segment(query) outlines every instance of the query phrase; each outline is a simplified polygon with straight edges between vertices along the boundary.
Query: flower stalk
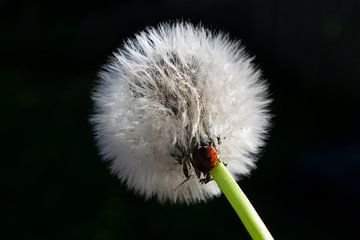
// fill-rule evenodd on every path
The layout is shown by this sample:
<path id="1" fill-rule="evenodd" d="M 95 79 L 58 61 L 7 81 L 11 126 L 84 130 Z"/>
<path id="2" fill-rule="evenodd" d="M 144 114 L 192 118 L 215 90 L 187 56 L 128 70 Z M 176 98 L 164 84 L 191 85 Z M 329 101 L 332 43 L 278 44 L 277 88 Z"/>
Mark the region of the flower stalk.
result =
<path id="1" fill-rule="evenodd" d="M 211 176 L 213 177 L 224 194 L 232 206 L 247 230 L 252 238 L 252 239 L 257 240 L 269 240 L 273 239 L 269 231 L 246 196 L 240 188 L 230 173 L 220 160 L 216 165 L 210 172 Z"/>

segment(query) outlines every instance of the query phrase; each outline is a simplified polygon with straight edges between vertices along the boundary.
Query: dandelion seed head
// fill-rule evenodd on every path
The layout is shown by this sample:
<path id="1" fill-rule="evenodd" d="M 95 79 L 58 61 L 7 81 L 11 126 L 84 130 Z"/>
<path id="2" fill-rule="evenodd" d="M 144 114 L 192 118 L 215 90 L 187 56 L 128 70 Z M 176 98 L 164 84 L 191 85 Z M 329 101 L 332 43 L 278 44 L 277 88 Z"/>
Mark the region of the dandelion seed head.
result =
<path id="1" fill-rule="evenodd" d="M 230 41 L 227 35 L 212 32 L 201 26 L 195 26 L 189 23 L 165 23 L 153 28 L 148 28 L 127 41 L 112 57 L 99 74 L 100 80 L 95 88 L 93 95 L 95 111 L 91 118 L 96 134 L 96 138 L 102 157 L 109 162 L 111 171 L 119 177 L 128 187 L 146 198 L 156 197 L 160 202 L 168 201 L 190 203 L 204 201 L 220 194 L 220 190 L 213 180 L 206 184 L 201 184 L 192 169 L 188 169 L 192 175 L 188 181 L 184 182 L 183 166 L 173 157 L 180 152 L 191 152 L 191 142 L 214 141 L 220 158 L 227 163 L 227 167 L 235 177 L 248 174 L 255 165 L 254 155 L 264 143 L 264 139 L 269 123 L 269 115 L 266 109 L 269 103 L 266 92 L 266 86 L 259 70 L 254 67 L 252 61 L 238 41 Z"/>

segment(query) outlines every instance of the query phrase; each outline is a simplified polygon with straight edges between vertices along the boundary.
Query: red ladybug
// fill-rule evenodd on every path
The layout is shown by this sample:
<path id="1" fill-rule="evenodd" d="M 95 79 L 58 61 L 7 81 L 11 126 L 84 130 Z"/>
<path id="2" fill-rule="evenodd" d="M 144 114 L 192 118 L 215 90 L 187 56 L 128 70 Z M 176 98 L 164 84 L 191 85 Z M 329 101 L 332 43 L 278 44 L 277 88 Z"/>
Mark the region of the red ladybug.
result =
<path id="1" fill-rule="evenodd" d="M 217 151 L 215 147 L 211 145 L 207 145 L 209 146 L 201 146 L 198 148 L 193 150 L 192 155 L 192 157 L 193 161 L 192 161 L 194 168 L 206 175 L 206 174 L 210 172 L 213 167 L 217 164 L 218 160 Z"/>
<path id="2" fill-rule="evenodd" d="M 210 172 L 216 165 L 219 161 L 217 151 L 213 142 L 203 143 L 198 145 L 193 138 L 191 145 L 192 146 L 190 151 L 187 151 L 178 146 L 178 151 L 170 155 L 175 158 L 178 164 L 181 164 L 183 167 L 183 171 L 186 178 L 179 186 L 179 187 L 191 178 L 191 174 L 189 171 L 193 166 L 194 171 L 200 182 L 205 184 L 212 180 Z M 220 142 L 218 138 L 219 145 Z"/>
<path id="3" fill-rule="evenodd" d="M 214 145 L 210 144 L 211 145 L 202 145 L 199 147 L 194 149 L 192 153 L 191 163 L 200 182 L 205 184 L 212 180 L 210 173 L 210 172 L 215 166 L 218 162 L 218 158 L 217 151 Z M 204 176 L 204 178 L 201 178 L 201 172 Z"/>

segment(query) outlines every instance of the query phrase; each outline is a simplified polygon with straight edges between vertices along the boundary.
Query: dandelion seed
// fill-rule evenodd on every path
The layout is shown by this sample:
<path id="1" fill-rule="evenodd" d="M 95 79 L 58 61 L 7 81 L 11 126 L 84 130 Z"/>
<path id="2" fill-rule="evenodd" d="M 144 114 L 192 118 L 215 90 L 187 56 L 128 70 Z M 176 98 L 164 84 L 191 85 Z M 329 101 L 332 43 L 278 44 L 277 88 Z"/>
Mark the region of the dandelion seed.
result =
<path id="1" fill-rule="evenodd" d="M 100 73 L 100 80 L 94 91 L 95 113 L 91 118 L 96 134 L 96 139 L 103 158 L 110 163 L 111 171 L 115 174 L 131 189 L 147 198 L 155 197 L 161 202 L 165 201 L 190 203 L 204 201 L 220 194 L 220 190 L 214 181 L 209 181 L 203 172 L 197 170 L 191 160 L 193 150 L 205 145 L 214 145 L 220 158 L 226 161 L 228 170 L 236 177 L 247 174 L 255 167 L 254 156 L 263 144 L 269 121 L 269 116 L 266 109 L 269 102 L 266 93 L 266 87 L 260 73 L 252 63 L 253 58 L 249 57 L 240 43 L 229 40 L 227 35 L 212 32 L 201 26 L 194 26 L 189 23 L 175 23 L 173 24 L 161 24 L 155 28 L 149 28 L 130 39 L 118 50 Z"/>

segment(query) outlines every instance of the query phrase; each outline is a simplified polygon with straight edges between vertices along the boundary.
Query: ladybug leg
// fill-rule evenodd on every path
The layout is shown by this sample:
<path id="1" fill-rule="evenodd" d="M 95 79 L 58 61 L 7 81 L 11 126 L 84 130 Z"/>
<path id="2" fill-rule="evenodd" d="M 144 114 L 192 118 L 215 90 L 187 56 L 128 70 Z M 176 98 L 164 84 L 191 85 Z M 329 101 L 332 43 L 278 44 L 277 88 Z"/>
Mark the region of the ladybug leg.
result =
<path id="1" fill-rule="evenodd" d="M 200 179 L 201 175 L 201 173 L 198 169 L 194 168 L 195 169 L 195 173 L 198 178 Z"/>
<path id="2" fill-rule="evenodd" d="M 211 177 L 210 173 L 206 173 L 204 178 L 199 180 L 201 184 L 207 184 L 209 182 L 215 180 Z"/>
<path id="3" fill-rule="evenodd" d="M 189 163 L 189 159 L 183 159 L 181 164 L 183 165 L 183 172 L 186 178 L 183 182 L 181 182 L 179 186 L 174 189 L 174 191 L 175 191 L 185 183 L 189 180 L 190 180 L 191 176 L 189 173 L 189 169 L 191 168 L 191 164 Z"/>
<path id="4" fill-rule="evenodd" d="M 183 172 L 186 178 L 189 179 L 190 177 L 188 166 L 189 164 L 187 159 L 185 159 L 185 161 L 184 159 L 182 163 L 183 167 Z"/>
<path id="5" fill-rule="evenodd" d="M 188 177 L 187 177 L 184 181 L 179 184 L 179 186 L 178 186 L 173 190 L 175 191 L 179 188 L 185 183 L 189 180 L 190 180 L 190 176 Z"/>
<path id="6" fill-rule="evenodd" d="M 218 145 L 221 145 L 221 139 L 220 135 L 216 137 Z"/>
<path id="7" fill-rule="evenodd" d="M 220 163 L 221 161 L 226 167 L 228 164 L 228 163 L 220 160 L 219 158 Z"/>
<path id="8" fill-rule="evenodd" d="M 208 172 L 207 178 L 207 182 L 213 181 L 214 180 L 210 174 Z"/>

